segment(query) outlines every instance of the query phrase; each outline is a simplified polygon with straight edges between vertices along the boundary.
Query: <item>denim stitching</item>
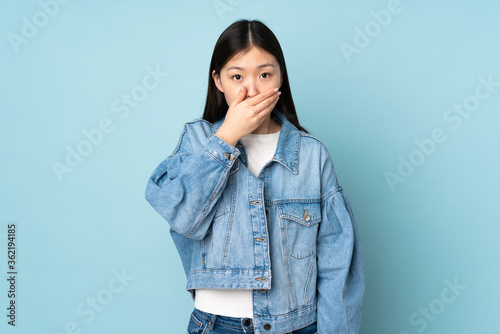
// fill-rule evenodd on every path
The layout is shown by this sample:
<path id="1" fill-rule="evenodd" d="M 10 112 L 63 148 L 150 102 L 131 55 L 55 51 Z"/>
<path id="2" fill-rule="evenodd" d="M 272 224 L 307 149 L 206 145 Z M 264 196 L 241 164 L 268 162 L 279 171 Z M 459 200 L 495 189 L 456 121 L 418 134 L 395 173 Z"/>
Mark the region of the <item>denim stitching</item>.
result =
<path id="1" fill-rule="evenodd" d="M 195 317 L 195 316 L 192 312 L 191 317 L 192 319 L 195 323 L 197 325 L 200 327 L 204 324 L 203 323 Z"/>

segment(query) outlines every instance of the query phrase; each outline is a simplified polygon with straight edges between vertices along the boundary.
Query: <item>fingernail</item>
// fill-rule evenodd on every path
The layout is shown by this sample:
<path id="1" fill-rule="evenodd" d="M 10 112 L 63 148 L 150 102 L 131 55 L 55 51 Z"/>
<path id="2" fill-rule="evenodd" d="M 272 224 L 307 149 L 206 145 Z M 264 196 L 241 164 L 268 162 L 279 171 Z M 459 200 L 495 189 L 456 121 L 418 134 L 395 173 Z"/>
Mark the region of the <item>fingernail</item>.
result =
<path id="1" fill-rule="evenodd" d="M 281 95 L 281 91 L 279 91 L 278 94 L 278 96 Z"/>
<path id="2" fill-rule="evenodd" d="M 275 87 L 274 92 L 276 92 L 280 89 L 278 88 L 276 88 Z"/>

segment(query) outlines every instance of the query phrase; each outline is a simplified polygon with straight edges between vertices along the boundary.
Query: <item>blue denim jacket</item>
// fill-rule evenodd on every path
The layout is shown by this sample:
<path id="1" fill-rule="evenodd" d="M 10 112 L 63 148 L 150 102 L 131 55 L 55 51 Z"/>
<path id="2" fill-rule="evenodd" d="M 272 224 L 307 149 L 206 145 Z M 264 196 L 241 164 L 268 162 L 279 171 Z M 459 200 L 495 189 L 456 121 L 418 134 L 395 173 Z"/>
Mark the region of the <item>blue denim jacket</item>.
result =
<path id="1" fill-rule="evenodd" d="M 282 125 L 276 151 L 272 160 L 266 163 L 257 177 L 247 168 L 246 148 L 239 142 L 233 147 L 215 134 L 226 117 L 214 123 L 199 119 L 186 123 L 173 153 L 157 166 L 147 183 L 145 198 L 170 225 L 170 233 L 181 259 L 187 279 L 187 289 L 194 300 L 195 288 L 253 289 L 254 325 L 255 333 L 287 333 L 306 326 L 317 320 L 318 334 L 359 333 L 365 284 L 362 246 L 348 199 L 339 183 L 328 149 L 318 138 L 297 129 L 277 107 L 270 116 Z"/>

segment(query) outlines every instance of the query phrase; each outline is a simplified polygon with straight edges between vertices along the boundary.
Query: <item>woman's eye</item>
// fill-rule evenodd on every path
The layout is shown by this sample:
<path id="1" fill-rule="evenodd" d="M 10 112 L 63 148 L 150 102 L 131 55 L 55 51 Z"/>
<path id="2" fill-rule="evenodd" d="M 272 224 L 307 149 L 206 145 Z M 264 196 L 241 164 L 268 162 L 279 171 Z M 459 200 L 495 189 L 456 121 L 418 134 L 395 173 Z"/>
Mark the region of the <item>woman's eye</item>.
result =
<path id="1" fill-rule="evenodd" d="M 265 73 L 261 74 L 266 77 L 265 78 L 269 77 L 270 75 L 270 73 Z"/>
<path id="2" fill-rule="evenodd" d="M 239 75 L 235 75 L 231 78 L 235 78 L 237 80 L 238 80 L 242 77 Z M 237 76 L 239 78 L 236 78 Z"/>

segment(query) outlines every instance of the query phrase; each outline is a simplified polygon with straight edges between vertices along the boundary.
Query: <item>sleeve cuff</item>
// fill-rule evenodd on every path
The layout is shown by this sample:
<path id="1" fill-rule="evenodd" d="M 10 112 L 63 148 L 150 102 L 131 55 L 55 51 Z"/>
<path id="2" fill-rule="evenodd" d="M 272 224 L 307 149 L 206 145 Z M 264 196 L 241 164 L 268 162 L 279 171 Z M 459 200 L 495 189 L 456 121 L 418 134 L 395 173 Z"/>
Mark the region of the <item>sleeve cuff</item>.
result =
<path id="1" fill-rule="evenodd" d="M 241 152 L 239 150 L 222 139 L 215 134 L 212 134 L 209 138 L 207 145 L 203 149 L 213 157 L 229 167 L 232 165 Z"/>

